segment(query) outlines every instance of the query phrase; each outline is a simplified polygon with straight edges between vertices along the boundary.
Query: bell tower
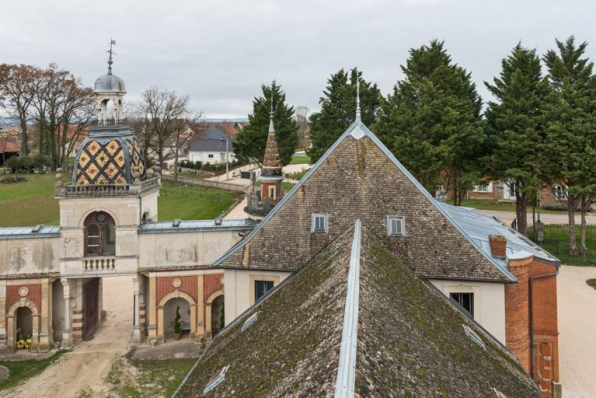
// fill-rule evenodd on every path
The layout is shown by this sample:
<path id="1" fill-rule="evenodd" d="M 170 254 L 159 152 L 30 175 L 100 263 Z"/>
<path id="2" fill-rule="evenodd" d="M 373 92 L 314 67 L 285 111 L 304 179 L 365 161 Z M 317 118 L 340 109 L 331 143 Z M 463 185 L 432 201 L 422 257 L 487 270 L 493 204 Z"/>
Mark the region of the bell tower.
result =
<path id="1" fill-rule="evenodd" d="M 123 98 L 126 93 L 125 85 L 122 79 L 112 73 L 113 56 L 115 53 L 112 46 L 116 44 L 116 40 L 111 39 L 110 44 L 108 63 L 108 74 L 98 77 L 93 88 L 97 98 L 97 118 L 99 125 L 118 124 L 124 119 L 123 114 Z"/>

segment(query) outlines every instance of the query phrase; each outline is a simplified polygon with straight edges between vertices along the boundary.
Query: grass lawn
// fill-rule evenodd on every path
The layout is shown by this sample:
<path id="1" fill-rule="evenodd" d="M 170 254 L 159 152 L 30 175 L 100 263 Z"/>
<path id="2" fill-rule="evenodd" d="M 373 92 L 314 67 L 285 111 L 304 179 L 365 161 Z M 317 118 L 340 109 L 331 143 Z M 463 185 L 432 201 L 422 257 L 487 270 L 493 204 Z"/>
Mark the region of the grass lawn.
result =
<path id="1" fill-rule="evenodd" d="M 56 179 L 54 174 L 39 175 L 31 174 L 15 175 L 13 174 L 9 177 L 23 177 L 28 180 L 25 182 L 10 184 L 0 184 L 0 227 L 17 226 L 33 226 L 37 224 L 54 225 L 59 225 L 59 210 L 58 201 L 54 199 L 54 192 Z M 2 175 L 0 180 L 6 176 Z"/>
<path id="2" fill-rule="evenodd" d="M 584 266 L 596 266 L 596 226 L 592 225 L 587 226 L 586 233 L 586 242 L 587 252 L 585 256 L 578 255 L 572 256 L 568 255 L 569 247 L 569 237 L 568 226 L 564 224 L 558 225 L 547 225 L 544 226 L 544 241 L 540 243 L 540 246 L 561 260 L 562 264 Z M 576 235 L 578 249 L 580 245 L 580 227 L 576 225 Z M 532 236 L 532 228 L 530 227 L 528 232 L 528 236 Z"/>
<path id="3" fill-rule="evenodd" d="M 207 173 L 200 171 L 195 172 L 197 173 L 188 173 L 186 172 L 178 173 L 178 176 L 191 178 L 202 179 L 206 178 L 213 177 L 213 174 L 211 173 Z"/>
<path id="4" fill-rule="evenodd" d="M 296 179 L 294 180 L 299 180 L 307 174 L 309 170 L 303 170 L 303 171 L 292 173 L 287 174 L 286 176 L 289 178 Z"/>
<path id="5" fill-rule="evenodd" d="M 586 281 L 587 284 L 593 288 L 596 289 L 596 279 L 590 279 Z"/>
<path id="6" fill-rule="evenodd" d="M 54 199 L 55 174 L 42 175 L 27 174 L 19 176 L 27 178 L 26 182 L 10 184 L 0 184 L 0 227 L 21 226 L 33 226 L 37 224 L 54 225 L 59 225 L 59 210 L 58 201 Z M 158 200 L 159 212 L 159 220 L 169 221 L 175 218 L 186 219 L 212 219 L 220 215 L 232 205 L 236 199 L 241 197 L 243 193 L 166 181 L 162 181 L 161 195 Z M 18 175 L 9 175 L 13 177 Z"/>
<path id="7" fill-rule="evenodd" d="M 38 360 L 33 359 L 21 361 L 0 361 L 0 365 L 4 366 L 9 369 L 9 376 L 4 381 L 0 382 L 0 390 L 2 390 L 17 386 L 30 378 L 39 374 L 58 359 L 62 354 L 69 352 L 69 350 L 59 350 L 49 358 Z"/>
<path id="8" fill-rule="evenodd" d="M 311 164 L 311 160 L 310 157 L 306 156 L 293 156 L 289 164 L 293 165 L 306 164 Z"/>
<path id="9" fill-rule="evenodd" d="M 236 199 L 241 199 L 244 194 L 240 192 L 180 183 L 162 180 L 161 194 L 158 200 L 159 212 L 159 220 L 164 221 L 172 220 L 177 218 L 185 220 L 212 219 L 217 217 L 233 205 Z"/>
<path id="10" fill-rule="evenodd" d="M 110 390 L 115 396 L 122 397 L 170 397 L 175 391 L 193 365 L 196 359 L 180 359 L 145 361 L 123 358 L 115 362 L 106 380 L 114 387 Z M 124 367 L 125 361 L 137 370 L 133 376 L 130 372 L 122 371 Z M 79 392 L 79 397 L 92 397 L 85 391 Z"/>

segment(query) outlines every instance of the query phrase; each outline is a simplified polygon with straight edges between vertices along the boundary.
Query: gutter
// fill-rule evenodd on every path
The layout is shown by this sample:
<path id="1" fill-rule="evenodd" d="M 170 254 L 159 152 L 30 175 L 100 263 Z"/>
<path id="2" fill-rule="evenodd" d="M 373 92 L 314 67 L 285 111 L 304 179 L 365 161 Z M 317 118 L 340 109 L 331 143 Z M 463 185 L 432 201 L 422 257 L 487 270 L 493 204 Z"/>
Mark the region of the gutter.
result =
<path id="1" fill-rule="evenodd" d="M 539 279 L 550 277 L 555 277 L 559 274 L 560 270 L 560 265 L 555 265 L 556 271 L 552 273 L 537 275 L 529 278 L 529 307 L 530 329 L 530 352 L 531 368 L 530 375 L 534 378 L 535 374 L 534 355 L 535 357 L 534 340 L 534 326 L 533 309 L 533 305 L 532 284 L 534 280 Z"/>

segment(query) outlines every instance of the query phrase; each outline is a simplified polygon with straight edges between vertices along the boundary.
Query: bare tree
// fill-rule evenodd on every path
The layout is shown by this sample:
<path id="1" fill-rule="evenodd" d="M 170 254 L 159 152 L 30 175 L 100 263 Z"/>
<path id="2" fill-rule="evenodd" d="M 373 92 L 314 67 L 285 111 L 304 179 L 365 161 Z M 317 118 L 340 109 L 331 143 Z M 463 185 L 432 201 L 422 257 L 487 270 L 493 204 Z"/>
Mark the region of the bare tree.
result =
<path id="1" fill-rule="evenodd" d="M 164 149 L 168 148 L 168 143 L 170 138 L 175 132 L 181 128 L 180 121 L 187 119 L 190 113 L 188 108 L 189 102 L 189 96 L 179 96 L 176 92 L 161 88 L 151 87 L 143 92 L 136 112 L 139 116 L 139 126 L 133 127 L 133 131 L 140 133 L 140 139 L 145 144 L 146 150 L 148 146 L 155 152 L 161 168 L 164 160 Z"/>
<path id="2" fill-rule="evenodd" d="M 34 98 L 35 92 L 35 82 L 39 74 L 39 69 L 29 65 L 14 65 L 2 64 L 0 67 L 0 105 L 9 107 L 14 115 L 18 118 L 21 129 L 21 156 L 28 156 L 27 130 L 28 110 Z"/>
<path id="3" fill-rule="evenodd" d="M 298 106 L 295 110 L 295 118 L 297 123 L 299 127 L 298 132 L 300 147 L 304 146 L 304 143 L 307 135 L 308 127 L 308 116 L 310 112 L 309 108 L 305 106 Z"/>
<path id="4" fill-rule="evenodd" d="M 178 164 L 181 150 L 198 134 L 199 130 L 194 121 L 198 120 L 202 115 L 198 114 L 180 120 L 174 124 L 174 129 L 169 141 L 170 151 L 175 155 L 174 180 L 177 181 L 178 175 Z"/>
<path id="5" fill-rule="evenodd" d="M 95 98 L 92 90 L 82 86 L 80 80 L 75 78 L 70 72 L 60 69 L 55 64 L 51 64 L 49 68 L 43 71 L 38 82 L 33 103 L 35 110 L 35 119 L 38 125 L 40 134 L 40 154 L 44 151 L 43 143 L 44 135 L 46 140 L 45 152 L 48 156 L 53 169 L 61 166 L 65 167 L 70 153 L 81 133 L 88 127 L 90 120 L 93 115 Z M 75 124 L 74 128 L 70 129 L 71 122 Z"/>

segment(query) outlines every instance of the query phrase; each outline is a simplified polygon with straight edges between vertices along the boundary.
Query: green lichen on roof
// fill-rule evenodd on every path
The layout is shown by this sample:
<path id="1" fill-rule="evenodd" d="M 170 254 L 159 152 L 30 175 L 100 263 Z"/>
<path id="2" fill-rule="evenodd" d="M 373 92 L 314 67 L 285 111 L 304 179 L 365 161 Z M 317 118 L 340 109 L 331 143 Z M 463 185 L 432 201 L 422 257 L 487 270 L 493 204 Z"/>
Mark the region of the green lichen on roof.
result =
<path id="1" fill-rule="evenodd" d="M 361 259 L 359 321 L 356 381 L 356 392 L 363 396 L 462 397 L 492 397 L 494 387 L 508 397 L 538 397 L 538 389 L 516 359 L 473 322 L 461 313 L 440 294 L 425 284 L 378 239 L 363 227 Z M 486 345 L 486 350 L 471 340 L 464 331 L 463 324 L 473 329 Z"/>
<path id="2" fill-rule="evenodd" d="M 230 366 L 222 383 L 204 396 L 211 397 L 309 397 L 333 393 L 338 364 L 347 285 L 347 278 L 353 228 L 343 234 L 312 260 L 310 264 L 280 288 L 256 305 L 222 333 L 210 346 L 180 391 L 178 397 L 202 396 L 203 389 L 226 365 Z M 244 322 L 255 312 L 259 312 L 257 321 L 244 331 L 240 330 Z"/>
<path id="3" fill-rule="evenodd" d="M 363 225 L 361 240 L 358 323 L 355 392 L 361 397 L 492 397 L 494 387 L 508 397 L 538 397 L 537 387 L 512 355 L 477 325 L 456 309 L 446 298 L 423 282 L 372 232 Z M 178 397 L 203 396 L 203 389 L 226 366 L 230 366 L 223 382 L 204 396 L 211 397 L 305 397 L 333 395 L 337 378 L 346 303 L 349 265 L 354 231 L 352 226 L 330 244 L 298 273 L 223 331 L 207 350 L 179 392 Z M 487 349 L 480 347 L 466 335 L 463 325 L 467 325 L 481 337 Z M 246 319 L 258 311 L 258 317 L 255 323 L 242 333 L 241 328 Z"/>

